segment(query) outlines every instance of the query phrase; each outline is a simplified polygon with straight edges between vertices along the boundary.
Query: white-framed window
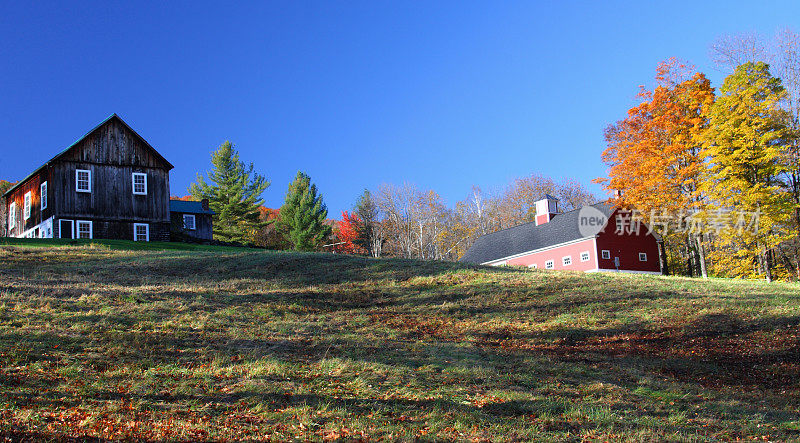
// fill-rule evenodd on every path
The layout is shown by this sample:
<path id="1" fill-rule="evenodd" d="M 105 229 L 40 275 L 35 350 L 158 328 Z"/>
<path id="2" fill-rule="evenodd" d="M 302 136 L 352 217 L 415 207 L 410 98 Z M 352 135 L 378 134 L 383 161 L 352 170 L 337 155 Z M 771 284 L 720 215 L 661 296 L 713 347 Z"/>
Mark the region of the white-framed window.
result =
<path id="1" fill-rule="evenodd" d="M 554 262 L 553 260 L 549 260 L 545 262 L 545 269 L 554 269 Z"/>
<path id="2" fill-rule="evenodd" d="M 533 269 L 537 269 L 538 267 L 538 265 L 534 263 L 534 264 L 529 265 L 529 268 Z"/>
<path id="3" fill-rule="evenodd" d="M 643 252 L 640 252 L 639 255 L 639 261 L 644 262 L 648 261 L 647 260 L 647 254 Z"/>
<path id="4" fill-rule="evenodd" d="M 562 258 L 562 262 L 564 266 L 568 266 L 572 264 L 571 257 L 572 256 L 565 256 Z"/>
<path id="5" fill-rule="evenodd" d="M 183 217 L 183 223 L 184 229 L 189 230 L 195 230 L 196 228 L 196 222 L 195 215 L 191 214 L 184 214 Z"/>
<path id="6" fill-rule="evenodd" d="M 144 173 L 132 173 L 133 190 L 133 194 L 138 195 L 147 195 L 147 175 Z"/>
<path id="7" fill-rule="evenodd" d="M 587 251 L 585 251 L 581 253 L 580 257 L 580 261 L 583 262 L 589 261 L 590 257 L 590 253 Z"/>
<path id="8" fill-rule="evenodd" d="M 134 223 L 134 241 L 149 241 L 149 224 L 138 223 Z"/>
<path id="9" fill-rule="evenodd" d="M 14 229 L 16 224 L 16 203 L 12 202 L 9 207 L 9 213 L 8 211 L 9 217 L 8 221 L 9 231 L 10 231 Z"/>
<path id="10" fill-rule="evenodd" d="M 47 195 L 47 183 L 46 181 L 40 184 L 40 198 L 41 208 L 42 210 L 46 209 L 48 204 Z"/>
<path id="11" fill-rule="evenodd" d="M 91 170 L 76 169 L 76 192 L 84 192 L 91 193 Z"/>
<path id="12" fill-rule="evenodd" d="M 93 239 L 92 225 L 92 221 L 85 221 L 79 220 L 75 222 L 77 227 L 76 232 L 76 237 L 79 239 Z"/>
<path id="13" fill-rule="evenodd" d="M 32 196 L 30 191 L 24 194 L 24 203 L 23 214 L 24 220 L 26 220 L 30 218 L 31 214 L 31 204 Z"/>
<path id="14" fill-rule="evenodd" d="M 602 250 L 601 253 L 601 257 L 604 259 L 611 259 L 610 250 Z"/>

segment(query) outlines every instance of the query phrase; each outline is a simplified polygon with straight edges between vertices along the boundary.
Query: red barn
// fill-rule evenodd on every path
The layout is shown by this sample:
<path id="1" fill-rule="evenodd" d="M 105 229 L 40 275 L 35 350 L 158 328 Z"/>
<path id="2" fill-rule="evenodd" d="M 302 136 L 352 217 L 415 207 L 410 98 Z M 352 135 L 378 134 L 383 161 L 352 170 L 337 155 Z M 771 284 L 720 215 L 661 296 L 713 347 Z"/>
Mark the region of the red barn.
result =
<path id="1" fill-rule="evenodd" d="M 558 213 L 558 199 L 547 194 L 537 202 L 535 221 L 492 233 L 479 237 L 462 258 L 461 262 L 499 266 L 505 265 L 524 266 L 541 269 L 570 270 L 593 272 L 601 271 L 661 274 L 659 250 L 659 239 L 652 233 L 628 211 L 617 208 L 607 201 L 562 213 Z"/>

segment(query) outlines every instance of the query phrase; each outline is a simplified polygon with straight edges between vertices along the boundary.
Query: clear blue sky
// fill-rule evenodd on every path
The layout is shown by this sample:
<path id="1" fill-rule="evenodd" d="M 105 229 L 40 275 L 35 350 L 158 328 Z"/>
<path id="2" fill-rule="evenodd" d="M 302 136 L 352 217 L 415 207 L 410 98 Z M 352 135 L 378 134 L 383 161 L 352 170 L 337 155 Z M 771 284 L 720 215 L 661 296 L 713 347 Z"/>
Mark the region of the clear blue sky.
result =
<path id="1" fill-rule="evenodd" d="M 260 2 L 251 5 L 196 2 L 34 2 L 5 2 L 0 20 L 0 132 L 3 136 L 0 179 L 19 180 L 115 111 L 176 166 L 171 175 L 172 195 L 183 195 L 197 172 L 209 169 L 209 153 L 227 138 L 273 183 L 264 194 L 267 206 L 280 207 L 286 188 L 298 169 L 307 172 L 323 193 L 333 217 L 351 206 L 360 191 L 387 182 L 409 182 L 437 190 L 451 204 L 466 197 L 473 183 L 487 190 L 499 188 L 515 177 L 533 173 L 576 178 L 600 193 L 590 180 L 602 174 L 603 127 L 622 117 L 633 103 L 638 85 L 651 81 L 656 63 L 673 55 L 691 61 L 719 86 L 722 77 L 709 66 L 708 45 L 720 34 L 753 30 L 770 34 L 779 27 L 800 28 L 800 2 L 699 1 L 474 2 L 470 1 Z"/>

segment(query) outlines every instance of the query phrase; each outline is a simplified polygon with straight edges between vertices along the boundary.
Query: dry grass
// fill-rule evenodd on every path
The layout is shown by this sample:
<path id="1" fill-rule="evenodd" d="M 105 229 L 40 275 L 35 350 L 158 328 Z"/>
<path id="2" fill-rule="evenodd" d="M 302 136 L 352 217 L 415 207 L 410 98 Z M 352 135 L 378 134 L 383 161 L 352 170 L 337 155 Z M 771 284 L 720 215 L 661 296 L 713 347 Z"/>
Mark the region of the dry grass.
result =
<path id="1" fill-rule="evenodd" d="M 549 440 L 622 439 L 627 440 L 800 439 L 800 287 L 792 284 L 548 272 L 463 266 L 456 264 L 209 248 L 181 251 L 116 250 L 105 247 L 4 247 L 0 247 L 0 431 L 8 438 L 63 439 L 68 437 L 201 440 L 275 439 L 394 439 Z"/>

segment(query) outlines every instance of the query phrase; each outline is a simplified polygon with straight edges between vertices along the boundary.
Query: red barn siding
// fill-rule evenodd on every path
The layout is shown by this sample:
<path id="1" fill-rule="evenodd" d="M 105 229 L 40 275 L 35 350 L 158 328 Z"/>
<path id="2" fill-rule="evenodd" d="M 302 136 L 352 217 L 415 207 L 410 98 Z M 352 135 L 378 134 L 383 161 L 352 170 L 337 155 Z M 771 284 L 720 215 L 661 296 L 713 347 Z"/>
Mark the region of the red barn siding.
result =
<path id="1" fill-rule="evenodd" d="M 506 265 L 517 266 L 531 266 L 535 264 L 538 269 L 545 269 L 545 262 L 549 260 L 554 260 L 554 270 L 592 271 L 597 269 L 596 262 L 596 252 L 594 244 L 594 239 L 587 239 L 581 241 L 556 247 L 542 251 L 532 253 L 511 259 L 506 261 Z M 580 262 L 580 256 L 582 252 L 588 252 L 590 256 L 588 261 Z M 566 256 L 570 256 L 572 261 L 571 265 L 563 265 L 563 258 Z"/>
<path id="2" fill-rule="evenodd" d="M 614 257 L 618 257 L 620 262 L 619 270 L 645 272 L 661 272 L 658 242 L 652 234 L 647 235 L 648 228 L 644 225 L 640 226 L 639 235 L 624 233 L 620 234 L 616 233 L 617 222 L 616 217 L 619 211 L 615 211 L 610 218 L 604 230 L 597 236 L 597 251 L 598 263 L 600 270 L 616 270 Z M 601 250 L 610 250 L 610 259 L 602 259 Z M 638 257 L 640 252 L 647 253 L 647 262 L 641 262 Z"/>

